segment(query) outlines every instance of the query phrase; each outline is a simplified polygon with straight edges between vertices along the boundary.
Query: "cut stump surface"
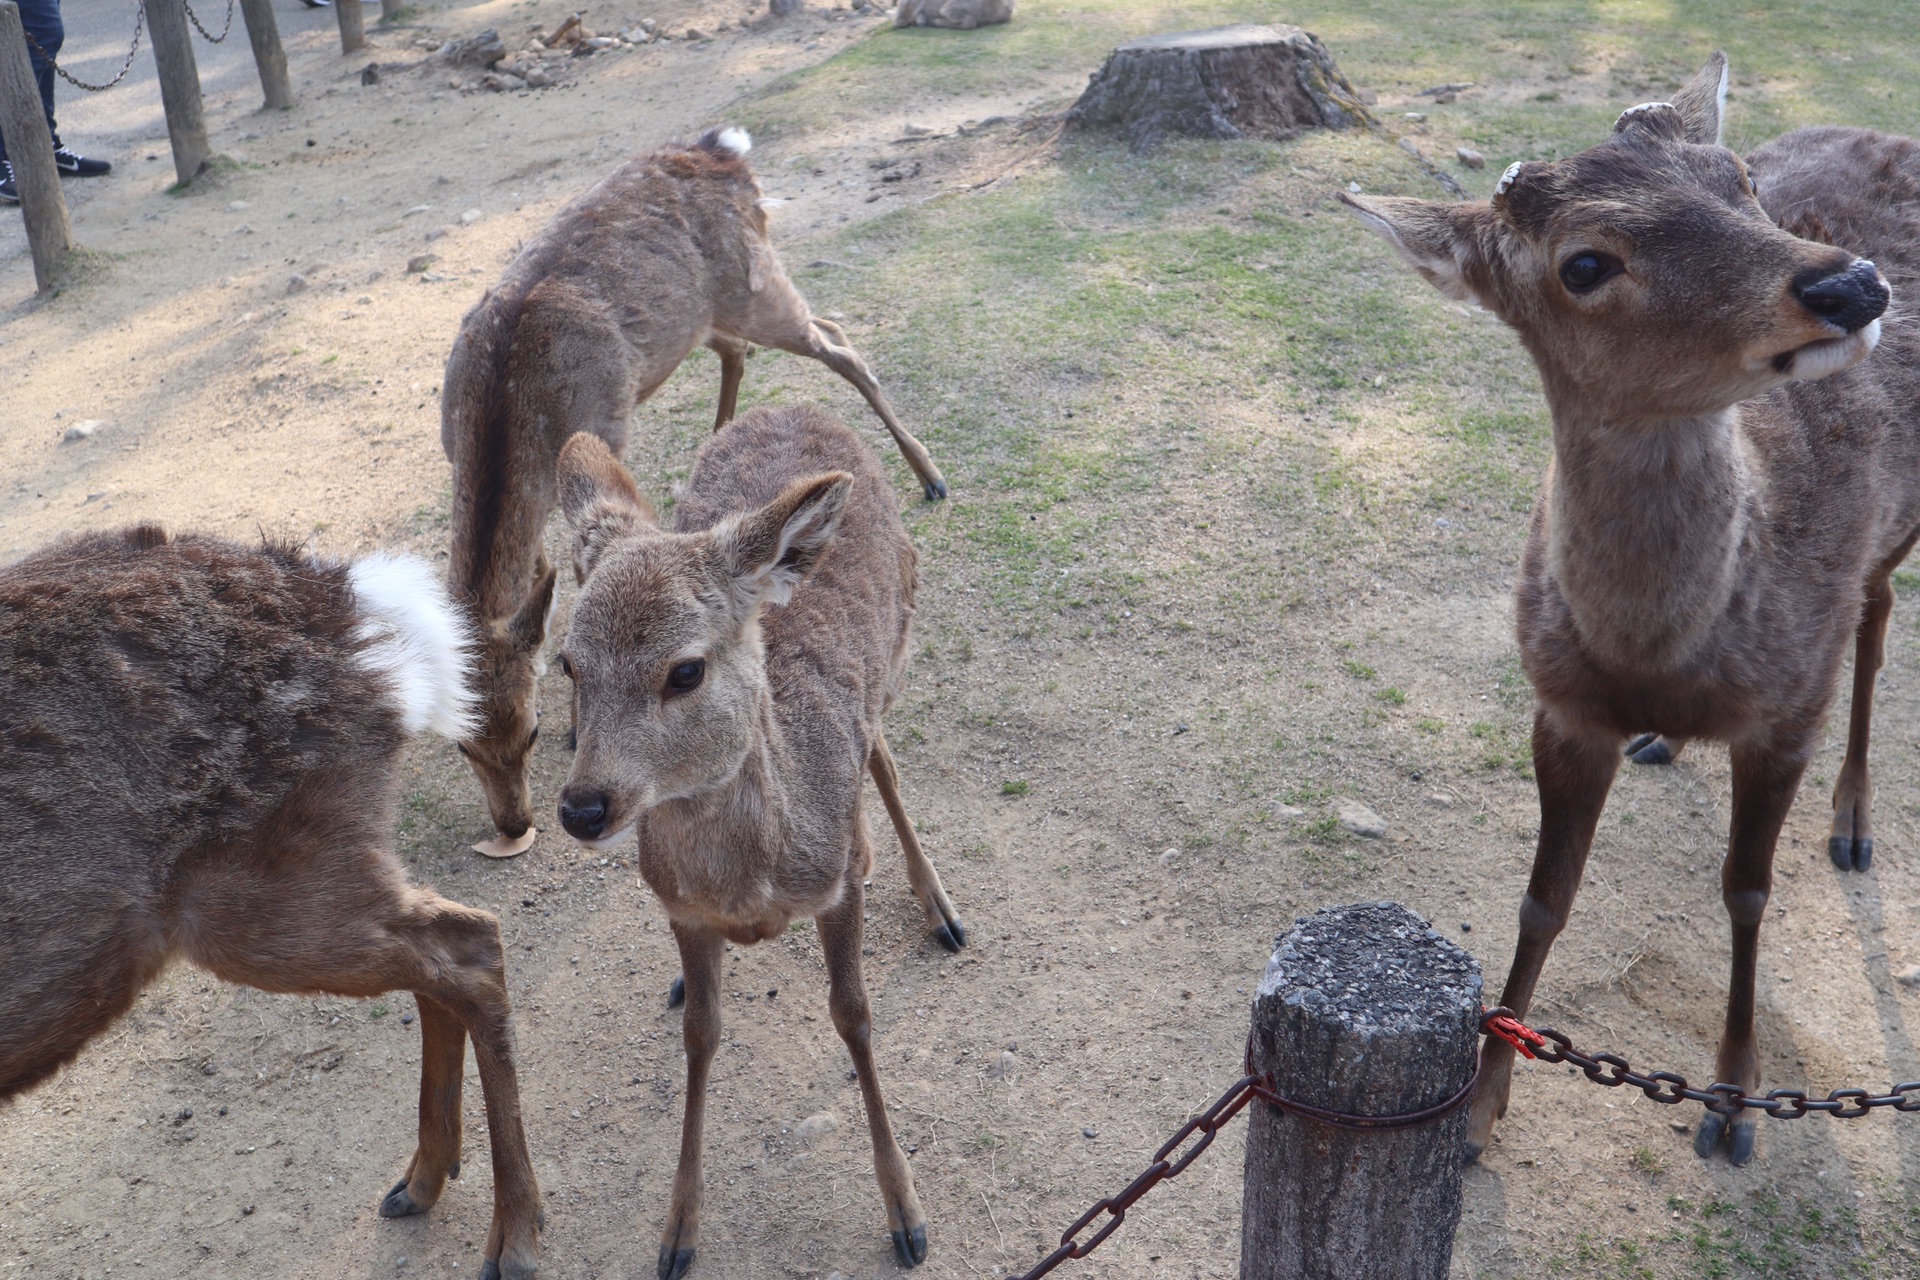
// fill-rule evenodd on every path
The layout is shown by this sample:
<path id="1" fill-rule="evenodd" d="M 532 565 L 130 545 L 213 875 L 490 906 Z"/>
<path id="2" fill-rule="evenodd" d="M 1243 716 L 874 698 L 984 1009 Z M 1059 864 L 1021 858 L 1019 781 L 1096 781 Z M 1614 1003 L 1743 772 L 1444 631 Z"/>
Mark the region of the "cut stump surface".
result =
<path id="1" fill-rule="evenodd" d="M 1116 47 L 1068 115 L 1069 128 L 1120 129 L 1134 150 L 1145 151 L 1174 135 L 1222 139 L 1291 137 L 1308 128 L 1370 127 L 1377 123 L 1323 44 L 1314 35 L 1291 25 L 1241 25 L 1144 37 Z"/>

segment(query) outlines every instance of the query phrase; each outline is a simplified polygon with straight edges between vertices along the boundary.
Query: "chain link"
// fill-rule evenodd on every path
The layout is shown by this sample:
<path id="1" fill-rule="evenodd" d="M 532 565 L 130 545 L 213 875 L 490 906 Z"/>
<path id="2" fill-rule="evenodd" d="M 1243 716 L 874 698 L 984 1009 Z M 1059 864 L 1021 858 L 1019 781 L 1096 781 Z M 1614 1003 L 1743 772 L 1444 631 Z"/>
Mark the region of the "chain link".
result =
<path id="1" fill-rule="evenodd" d="M 182 0 L 185 11 L 192 24 L 209 43 L 217 45 L 225 41 L 231 31 L 235 5 L 233 0 L 228 0 L 225 25 L 219 37 L 213 36 L 201 22 L 189 4 Z"/>
<path id="2" fill-rule="evenodd" d="M 141 39 L 145 18 L 145 0 L 136 0 L 136 23 L 130 47 L 122 66 L 112 79 L 103 84 L 90 84 L 77 78 L 60 66 L 53 56 L 42 47 L 30 32 L 23 32 L 30 47 L 62 78 L 83 91 L 100 92 L 117 86 L 129 73 Z"/>
<path id="3" fill-rule="evenodd" d="M 1843 1119 L 1855 1119 L 1884 1107 L 1903 1112 L 1920 1111 L 1920 1081 L 1897 1084 L 1886 1094 L 1874 1095 L 1864 1088 L 1836 1088 L 1824 1099 L 1811 1098 L 1803 1089 L 1775 1089 L 1763 1095 L 1753 1095 L 1732 1084 L 1714 1083 L 1703 1089 L 1692 1087 L 1684 1077 L 1671 1071 L 1635 1072 L 1627 1060 L 1612 1053 L 1587 1054 L 1575 1048 L 1568 1036 L 1551 1028 L 1531 1028 L 1520 1022 L 1507 1008 L 1496 1008 L 1483 1015 L 1482 1030 L 1501 1039 L 1529 1059 L 1578 1067 L 1589 1080 L 1607 1087 L 1633 1086 L 1657 1103 L 1699 1102 L 1718 1114 L 1732 1115 L 1744 1110 L 1759 1110 L 1776 1119 L 1797 1119 L 1815 1111 Z"/>

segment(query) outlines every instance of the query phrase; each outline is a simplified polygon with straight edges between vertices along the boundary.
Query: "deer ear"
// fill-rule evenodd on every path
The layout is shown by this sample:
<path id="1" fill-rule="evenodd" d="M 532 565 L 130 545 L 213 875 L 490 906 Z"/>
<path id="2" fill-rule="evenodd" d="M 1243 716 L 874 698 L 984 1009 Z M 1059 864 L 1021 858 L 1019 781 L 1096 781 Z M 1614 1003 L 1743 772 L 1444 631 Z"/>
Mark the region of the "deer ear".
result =
<path id="1" fill-rule="evenodd" d="M 517 649 L 525 653 L 537 650 L 544 641 L 555 604 L 555 592 L 557 569 L 550 568 L 536 580 L 527 598 L 506 625 L 507 634 Z"/>
<path id="2" fill-rule="evenodd" d="M 714 535 L 732 579 L 735 595 L 744 611 L 763 603 L 782 604 L 790 598 L 793 589 L 812 571 L 834 536 L 853 477 L 845 472 L 831 472 L 794 481 L 770 503 L 756 511 L 729 518 L 716 527 Z"/>
<path id="3" fill-rule="evenodd" d="M 1485 204 L 1449 204 L 1402 197 L 1356 197 L 1340 191 L 1339 199 L 1355 212 L 1363 223 L 1393 246 L 1397 252 L 1441 293 L 1456 300 L 1484 305 L 1474 283 L 1482 252 L 1476 222 L 1489 214 Z"/>
<path id="4" fill-rule="evenodd" d="M 599 437 L 583 432 L 572 435 L 557 458 L 556 473 L 563 513 L 574 534 L 574 558 L 577 576 L 583 579 L 608 548 L 622 538 L 656 523 L 655 513 L 630 476 Z"/>
<path id="5" fill-rule="evenodd" d="M 1686 140 L 1691 143 L 1706 145 L 1721 145 L 1724 125 L 1725 104 L 1729 83 L 1729 66 L 1724 52 L 1715 51 L 1698 74 L 1674 96 L 1673 102 L 1684 122 Z"/>

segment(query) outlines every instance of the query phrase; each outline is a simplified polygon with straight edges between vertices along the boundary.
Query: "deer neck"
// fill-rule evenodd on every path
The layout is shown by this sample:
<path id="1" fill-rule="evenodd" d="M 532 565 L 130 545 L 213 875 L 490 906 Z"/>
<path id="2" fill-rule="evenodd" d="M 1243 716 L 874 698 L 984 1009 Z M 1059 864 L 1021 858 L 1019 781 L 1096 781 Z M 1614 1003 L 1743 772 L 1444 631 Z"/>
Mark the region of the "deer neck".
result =
<path id="1" fill-rule="evenodd" d="M 480 474 L 456 474 L 456 493 L 452 509 L 448 577 L 449 587 L 458 599 L 468 602 L 483 622 L 511 617 L 523 603 L 534 581 L 545 523 L 554 501 L 550 492 L 533 492 L 534 487 L 507 473 L 512 469 L 503 462 L 492 468 L 472 468 Z"/>
<path id="2" fill-rule="evenodd" d="M 1740 576 L 1749 527 L 1758 499 L 1736 408 L 1701 417 L 1617 423 L 1555 409 L 1553 467 L 1549 483 L 1546 546 L 1551 574 L 1591 655 L 1617 670 L 1655 672 L 1679 668 L 1696 653 L 1728 608 Z"/>
<path id="3" fill-rule="evenodd" d="M 701 900 L 730 918 L 749 919 L 765 914 L 779 895 L 776 888 L 794 819 L 785 778 L 790 777 L 788 747 L 777 721 L 771 691 L 762 689 L 754 730 L 740 765 L 728 778 L 702 792 L 664 802 L 649 813 L 650 838 L 673 865 L 674 878 L 682 896 Z"/>

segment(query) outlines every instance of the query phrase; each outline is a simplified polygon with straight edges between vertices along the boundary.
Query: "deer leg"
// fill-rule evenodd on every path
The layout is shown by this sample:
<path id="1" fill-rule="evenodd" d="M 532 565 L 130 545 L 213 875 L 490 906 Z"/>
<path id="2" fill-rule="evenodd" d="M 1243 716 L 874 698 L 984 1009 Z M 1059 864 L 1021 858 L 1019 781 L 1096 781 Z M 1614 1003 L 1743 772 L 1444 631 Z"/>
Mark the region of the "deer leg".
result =
<path id="1" fill-rule="evenodd" d="M 494 1209 L 481 1280 L 528 1280 L 537 1269 L 542 1211 L 521 1118 L 502 948 L 497 921 L 490 914 L 453 903 L 427 890 L 398 885 L 398 869 L 383 852 L 329 857 L 327 852 L 284 848 L 258 866 L 202 866 L 181 886 L 182 919 L 189 922 L 187 955 L 224 979 L 275 992 L 373 996 L 399 988 L 414 991 L 422 1009 L 423 1049 L 421 1138 L 401 1193 L 415 1212 L 436 1196 L 458 1158 L 457 1085 L 462 1057 L 453 1023 L 473 1042 L 484 1092 L 492 1150 Z"/>
<path id="2" fill-rule="evenodd" d="M 427 996 L 417 996 L 422 1036 L 422 1050 L 418 1147 L 402 1178 L 391 1188 L 379 1207 L 380 1217 L 394 1218 L 427 1212 L 437 1201 L 448 1178 L 458 1178 L 462 1148 L 461 1105 L 466 1038 L 465 1028 L 451 1010 Z"/>
<path id="3" fill-rule="evenodd" d="M 849 873 L 841 902 L 815 919 L 829 971 L 831 1015 L 852 1059 L 863 1099 L 872 1143 L 877 1179 L 886 1209 L 890 1236 L 899 1260 L 909 1268 L 923 1262 L 927 1255 L 926 1222 L 904 1157 L 892 1132 L 871 1054 L 871 1015 L 862 971 L 863 891 L 858 873 Z M 867 840 L 863 822 L 856 819 L 855 839 L 863 844 Z M 855 866 L 862 864 L 856 849 Z"/>
<path id="4" fill-rule="evenodd" d="M 704 1116 L 711 1064 L 721 1036 L 720 993 L 722 938 L 716 931 L 675 921 L 672 926 L 681 956 L 684 984 L 683 1040 L 688 1071 L 679 1159 L 672 1187 L 669 1217 L 658 1255 L 658 1280 L 677 1280 L 686 1275 L 695 1258 L 703 1193 L 702 1159 Z"/>
<path id="5" fill-rule="evenodd" d="M 1622 753 L 1632 762 L 1645 765 L 1664 765 L 1672 763 L 1683 751 L 1688 739 L 1684 738 L 1673 738 L 1653 733 L 1644 733 L 1636 736 L 1627 743 Z"/>
<path id="6" fill-rule="evenodd" d="M 1867 871 L 1872 860 L 1873 842 L 1870 810 L 1872 791 L 1868 763 L 1871 717 L 1877 677 L 1884 663 L 1885 640 L 1895 597 L 1890 574 L 1900 555 L 1868 584 L 1862 617 L 1857 630 L 1855 666 L 1846 755 L 1834 791 L 1834 815 L 1829 842 L 1830 859 L 1840 870 Z"/>
<path id="7" fill-rule="evenodd" d="M 1536 712 L 1532 751 L 1541 813 L 1540 835 L 1528 889 L 1521 907 L 1519 941 L 1499 1002 L 1519 1016 L 1526 1014 L 1549 949 L 1566 923 L 1587 861 L 1597 823 L 1621 758 L 1614 737 L 1602 733 L 1571 734 L 1555 725 L 1546 711 Z M 1476 1159 L 1490 1141 L 1494 1124 L 1507 1111 L 1514 1052 L 1506 1042 L 1490 1036 L 1483 1047 L 1483 1067 L 1472 1103 L 1466 1160 Z"/>
<path id="8" fill-rule="evenodd" d="M 832 322 L 807 315 L 803 327 L 796 329 L 781 328 L 771 333 L 749 335 L 752 340 L 820 361 L 857 389 L 884 424 L 922 484 L 925 496 L 930 500 L 944 499 L 948 493 L 946 482 L 924 446 L 901 425 L 864 361 L 847 341 L 844 332 Z"/>
<path id="9" fill-rule="evenodd" d="M 1716 1058 L 1715 1081 L 1733 1084 L 1750 1093 L 1758 1090 L 1759 1075 L 1755 1026 L 1755 991 L 1759 932 L 1770 892 L 1772 862 L 1780 829 L 1792 804 L 1810 752 L 1811 733 L 1789 733 L 1761 743 L 1737 743 L 1731 748 L 1732 814 L 1728 854 L 1722 868 L 1723 899 L 1730 918 L 1732 937 L 1731 973 L 1725 1025 Z M 1732 1117 L 1709 1111 L 1696 1131 L 1695 1154 L 1707 1158 L 1725 1139 L 1731 1163 L 1743 1166 L 1752 1158 L 1758 1114 L 1747 1109 Z"/>
<path id="10" fill-rule="evenodd" d="M 736 339 L 716 334 L 709 338 L 707 345 L 719 356 L 721 364 L 721 386 L 715 426 L 716 433 L 736 415 L 738 393 L 743 377 L 745 360 L 749 344 Z"/>
<path id="11" fill-rule="evenodd" d="M 884 735 L 877 732 L 868 759 L 868 766 L 901 844 L 912 890 L 922 905 L 939 945 L 951 952 L 958 952 L 966 944 L 966 932 L 954 905 L 944 889 L 937 871 L 922 849 L 912 823 L 901 800 L 897 770 Z"/>

